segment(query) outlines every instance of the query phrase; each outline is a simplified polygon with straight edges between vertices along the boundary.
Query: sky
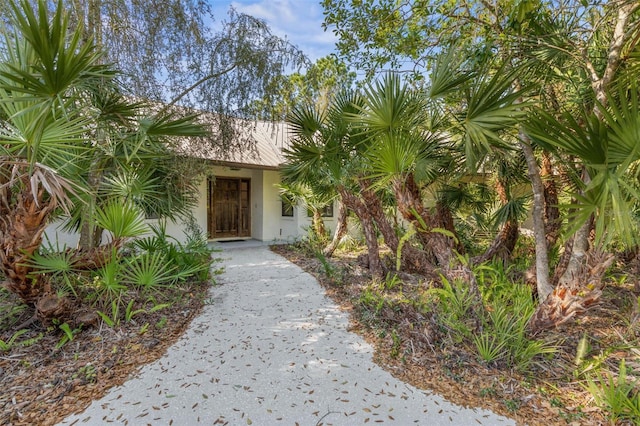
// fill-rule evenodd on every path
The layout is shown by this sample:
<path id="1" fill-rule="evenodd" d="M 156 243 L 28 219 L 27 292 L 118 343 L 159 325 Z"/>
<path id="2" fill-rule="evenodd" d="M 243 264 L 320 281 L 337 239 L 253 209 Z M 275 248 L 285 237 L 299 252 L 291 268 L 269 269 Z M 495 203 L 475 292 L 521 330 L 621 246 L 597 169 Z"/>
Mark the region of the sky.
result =
<path id="1" fill-rule="evenodd" d="M 333 52 L 337 39 L 331 31 L 325 32 L 322 27 L 323 17 L 323 9 L 319 0 L 209 0 L 213 7 L 215 16 L 218 22 L 226 18 L 230 6 L 234 7 L 237 11 L 265 20 L 275 35 L 285 38 L 299 48 L 309 57 L 312 62 Z"/>

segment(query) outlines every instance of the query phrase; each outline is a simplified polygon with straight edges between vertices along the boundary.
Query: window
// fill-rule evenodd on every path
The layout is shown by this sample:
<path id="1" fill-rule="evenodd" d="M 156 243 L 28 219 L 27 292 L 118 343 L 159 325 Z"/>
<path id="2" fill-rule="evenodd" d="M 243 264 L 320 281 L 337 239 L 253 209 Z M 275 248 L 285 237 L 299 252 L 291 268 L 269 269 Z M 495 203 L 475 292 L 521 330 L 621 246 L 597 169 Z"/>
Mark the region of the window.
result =
<path id="1" fill-rule="evenodd" d="M 281 197 L 281 216 L 284 217 L 293 217 L 294 215 L 294 208 L 293 204 L 290 200 L 285 197 Z"/>
<path id="2" fill-rule="evenodd" d="M 320 209 L 319 210 L 321 214 L 321 217 L 329 218 L 334 216 L 333 207 L 333 203 L 332 203 L 325 206 Z M 313 217 L 313 213 L 311 209 L 307 209 L 307 216 L 309 217 Z"/>

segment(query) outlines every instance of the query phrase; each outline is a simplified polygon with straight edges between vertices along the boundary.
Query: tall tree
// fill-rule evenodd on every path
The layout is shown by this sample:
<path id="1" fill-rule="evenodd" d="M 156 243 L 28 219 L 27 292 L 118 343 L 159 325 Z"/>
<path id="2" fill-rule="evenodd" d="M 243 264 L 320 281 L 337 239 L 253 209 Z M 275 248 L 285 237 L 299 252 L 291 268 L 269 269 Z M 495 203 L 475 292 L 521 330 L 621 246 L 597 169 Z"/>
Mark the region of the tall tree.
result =
<path id="1" fill-rule="evenodd" d="M 153 151 L 157 154 L 167 150 L 162 138 L 172 136 L 204 135 L 204 130 L 193 122 L 194 117 L 175 118 L 163 112 L 143 117 L 141 105 L 128 103 L 121 97 L 113 80 L 116 74 L 113 68 L 102 64 L 100 51 L 92 42 L 83 42 L 80 31 L 70 31 L 68 15 L 63 12 L 62 2 L 50 14 L 45 1 L 40 0 L 35 8 L 26 0 L 18 4 L 11 2 L 13 31 L 7 31 L 0 55 L 0 151 L 0 267 L 7 281 L 7 287 L 26 303 L 38 305 L 39 310 L 55 316 L 69 307 L 65 298 L 51 293 L 50 285 L 42 275 L 33 273 L 29 260 L 40 247 L 43 233 L 50 219 L 62 210 L 69 216 L 74 207 L 82 208 L 91 188 L 83 178 L 87 174 L 96 150 L 104 150 L 104 145 L 95 143 L 95 136 L 108 129 L 112 147 L 129 167 L 158 173 L 163 167 L 154 167 L 156 160 L 137 153 Z M 109 90 L 117 102 L 96 112 L 95 96 Z M 101 116 L 107 111 L 121 119 L 117 120 Z M 117 235 L 113 242 L 116 246 L 121 241 Z M 48 309 L 41 309 L 44 300 Z"/>
<path id="2" fill-rule="evenodd" d="M 532 101 L 559 114 L 558 105 L 571 101 L 589 105 L 597 115 L 599 106 L 607 103 L 607 87 L 614 81 L 618 69 L 629 67 L 638 41 L 638 3 L 634 1 L 599 1 L 588 4 L 572 0 L 562 2 L 497 0 L 491 1 L 409 1 L 379 0 L 363 3 L 346 0 L 325 0 L 325 26 L 334 30 L 340 39 L 338 46 L 341 56 L 373 73 L 385 67 L 412 69 L 416 80 L 424 79 L 426 69 L 442 46 L 454 41 L 465 54 L 472 69 L 485 66 L 487 58 L 493 58 L 498 67 L 511 66 L 527 61 L 532 72 L 527 75 L 518 75 L 514 82 L 516 90 L 534 84 L 542 88 L 538 97 L 521 100 Z M 542 299 L 551 292 L 545 225 L 545 187 L 536 156 L 536 146 L 522 130 L 518 143 L 526 159 L 534 197 L 533 210 L 536 253 L 538 292 Z M 584 263 L 584 254 L 588 247 L 588 222 L 573 238 L 573 257 L 566 276 Z M 556 227 L 559 221 L 549 216 Z"/>
<path id="3" fill-rule="evenodd" d="M 326 111 L 334 98 L 340 91 L 346 90 L 352 87 L 356 77 L 355 73 L 347 68 L 346 64 L 333 54 L 319 59 L 304 71 L 282 76 L 273 81 L 278 88 L 271 93 L 267 93 L 265 98 L 255 101 L 249 108 L 249 115 L 256 115 L 265 120 L 281 120 L 286 118 L 296 105 L 312 105 L 319 111 Z"/>
<path id="4" fill-rule="evenodd" d="M 251 124 L 251 120 L 237 120 L 251 102 L 265 97 L 274 90 L 274 82 L 284 71 L 286 67 L 296 68 L 307 63 L 305 56 L 292 44 L 274 35 L 264 21 L 230 10 L 226 19 L 221 21 L 217 31 L 213 29 L 214 18 L 210 3 L 196 0 L 172 0 L 164 2 L 144 1 L 64 0 L 63 7 L 69 12 L 69 27 L 80 31 L 81 40 L 92 40 L 105 52 L 101 57 L 102 63 L 115 63 L 122 72 L 118 78 L 129 91 L 125 94 L 142 100 L 163 103 L 167 110 L 177 106 L 176 111 L 184 115 L 185 107 L 213 113 L 206 116 L 208 124 L 217 137 L 201 139 L 200 150 L 223 154 L 252 150 L 254 141 L 242 136 L 241 128 Z M 99 230 L 89 226 L 89 216 L 100 204 L 99 200 L 92 199 L 82 219 L 81 243 L 85 248 L 99 244 Z M 106 175 L 100 167 L 106 159 L 96 151 L 90 174 L 87 178 L 94 195 L 98 193 Z M 98 136 L 95 143 L 109 145 L 104 138 Z M 185 173 L 194 171 L 190 164 Z"/>

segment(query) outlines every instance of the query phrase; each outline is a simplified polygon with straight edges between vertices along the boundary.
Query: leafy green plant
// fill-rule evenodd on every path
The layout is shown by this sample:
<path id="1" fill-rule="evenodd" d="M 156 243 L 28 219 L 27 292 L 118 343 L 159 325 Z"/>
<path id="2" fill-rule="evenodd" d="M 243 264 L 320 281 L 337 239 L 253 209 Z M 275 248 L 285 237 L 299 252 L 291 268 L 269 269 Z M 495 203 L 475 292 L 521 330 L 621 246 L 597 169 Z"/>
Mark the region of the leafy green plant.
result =
<path id="1" fill-rule="evenodd" d="M 337 285 L 341 285 L 343 279 L 341 270 L 329 261 L 325 255 L 320 250 L 314 252 L 315 256 L 320 262 L 323 268 L 325 276 L 334 284 Z"/>
<path id="2" fill-rule="evenodd" d="M 141 314 L 146 314 L 156 312 L 171 305 L 167 303 L 161 304 L 156 304 L 149 309 L 142 308 L 138 309 L 133 309 L 135 300 L 131 299 L 127 305 L 125 312 L 125 322 L 131 322 L 136 315 Z"/>
<path id="3" fill-rule="evenodd" d="M 150 324 L 147 322 L 141 326 L 138 332 L 139 335 L 141 335 L 145 334 L 148 330 Z"/>
<path id="4" fill-rule="evenodd" d="M 0 286 L 0 322 L 3 326 L 1 327 L 8 329 L 17 323 L 21 315 L 28 307 L 26 304 L 17 302 L 6 289 Z M 1 275 L 0 279 L 2 279 Z"/>
<path id="5" fill-rule="evenodd" d="M 214 261 L 212 257 L 214 250 L 209 247 L 205 236 L 196 224 L 187 220 L 186 241 L 183 245 L 177 240 L 166 233 L 166 223 L 162 221 L 157 224 L 150 227 L 152 234 L 153 235 L 135 240 L 133 244 L 136 249 L 149 253 L 162 253 L 168 265 L 176 268 L 176 272 L 185 273 L 185 278 L 195 277 L 200 281 L 206 281 L 209 277 L 211 266 Z"/>
<path id="6" fill-rule="evenodd" d="M 636 388 L 634 382 L 627 380 L 627 368 L 624 360 L 621 360 L 617 377 L 612 372 L 608 372 L 596 380 L 588 378 L 586 384 L 586 388 L 591 394 L 596 405 L 608 412 L 609 419 L 613 422 L 620 420 L 629 420 L 637 424 L 640 422 L 640 393 Z"/>
<path id="7" fill-rule="evenodd" d="M 67 343 L 73 340 L 76 334 L 77 334 L 81 331 L 81 327 L 73 328 L 72 330 L 68 323 L 64 323 L 58 324 L 58 328 L 63 332 L 63 336 L 60 339 L 56 345 L 56 349 L 59 349 Z M 56 323 L 54 320 L 54 324 Z"/>
<path id="8" fill-rule="evenodd" d="M 97 376 L 97 371 L 95 367 L 91 364 L 87 364 L 84 366 L 79 368 L 77 372 L 73 374 L 72 378 L 79 378 L 83 379 L 86 383 L 95 383 Z"/>
<path id="9" fill-rule="evenodd" d="M 139 208 L 132 203 L 124 202 L 117 199 L 113 199 L 104 206 L 96 211 L 96 224 L 111 233 L 114 240 L 121 240 L 127 238 L 131 238 L 138 237 L 148 232 L 148 227 L 144 221 L 144 215 Z"/>
<path id="10" fill-rule="evenodd" d="M 168 320 L 169 319 L 165 316 L 163 316 L 155 325 L 156 328 L 158 329 L 162 329 L 166 327 Z"/>
<path id="11" fill-rule="evenodd" d="M 126 307 L 125 312 L 125 322 L 131 322 L 134 317 L 139 314 L 144 313 L 147 311 L 143 308 L 137 309 L 133 309 L 133 308 L 135 301 L 133 298 L 132 300 L 130 300 Z"/>
<path id="12" fill-rule="evenodd" d="M 0 339 L 0 351 L 3 352 L 9 352 L 16 343 L 16 340 L 21 336 L 27 332 L 27 330 L 26 329 L 22 329 L 17 331 L 6 341 Z"/>
<path id="13" fill-rule="evenodd" d="M 438 307 L 439 317 L 442 324 L 451 331 L 454 340 L 460 341 L 471 337 L 474 326 L 470 321 L 474 318 L 470 313 L 474 302 L 474 298 L 468 286 L 461 281 L 455 280 L 451 282 L 444 277 L 441 277 L 443 288 L 432 288 L 427 291 L 436 296 L 439 302 Z"/>
<path id="14" fill-rule="evenodd" d="M 402 281 L 400 277 L 395 273 L 389 272 L 386 276 L 384 282 L 384 287 L 387 291 L 391 291 L 398 287 L 398 286 L 402 285 Z"/>
<path id="15" fill-rule="evenodd" d="M 60 251 L 43 251 L 43 253 L 35 252 L 30 261 L 30 266 L 34 271 L 35 274 L 44 274 L 54 279 L 60 279 L 66 290 L 70 291 L 73 295 L 77 297 L 76 286 L 77 281 L 72 279 L 77 272 L 74 266 L 74 261 L 73 252 L 68 250 Z"/>
<path id="16" fill-rule="evenodd" d="M 103 312 L 98 310 L 97 313 L 104 322 L 110 327 L 114 327 L 120 325 L 120 300 L 115 299 L 111 301 L 111 314 L 110 316 Z"/>
<path id="17" fill-rule="evenodd" d="M 364 320 L 374 323 L 378 322 L 378 317 L 386 303 L 386 299 L 375 283 L 370 284 L 362 290 L 358 299 L 357 305 L 361 310 L 363 312 Z"/>
<path id="18" fill-rule="evenodd" d="M 392 347 L 390 351 L 390 356 L 393 358 L 397 358 L 400 354 L 400 352 L 402 344 L 402 340 L 400 336 L 394 328 L 391 333 L 392 343 Z"/>
<path id="19" fill-rule="evenodd" d="M 25 348 L 33 345 L 43 339 L 44 335 L 44 333 L 40 333 L 36 336 L 28 339 L 26 339 L 20 342 L 20 346 L 25 347 Z"/>
<path id="20" fill-rule="evenodd" d="M 514 413 L 520 408 L 521 404 L 522 403 L 518 400 L 514 399 L 506 399 L 505 398 L 504 403 L 508 411 Z"/>
<path id="21" fill-rule="evenodd" d="M 168 286 L 180 280 L 183 280 L 193 274 L 199 267 L 188 269 L 179 270 L 177 266 L 168 264 L 165 255 L 161 252 L 142 253 L 143 254 L 125 260 L 125 266 L 122 272 L 122 279 L 124 283 L 131 285 L 137 288 L 152 292 L 158 291 L 162 287 Z"/>
<path id="22" fill-rule="evenodd" d="M 115 248 L 111 260 L 102 267 L 96 271 L 96 275 L 94 276 L 92 289 L 94 292 L 96 299 L 103 304 L 110 305 L 112 301 L 121 299 L 120 298 L 123 291 L 127 290 L 127 286 L 122 282 L 121 274 L 122 270 L 122 265 L 115 255 Z"/>
<path id="23" fill-rule="evenodd" d="M 504 339 L 499 338 L 496 334 L 490 331 L 486 332 L 484 331 L 478 335 L 475 335 L 473 339 L 478 354 L 483 361 L 487 363 L 491 363 L 504 358 L 507 353 L 506 342 Z"/>

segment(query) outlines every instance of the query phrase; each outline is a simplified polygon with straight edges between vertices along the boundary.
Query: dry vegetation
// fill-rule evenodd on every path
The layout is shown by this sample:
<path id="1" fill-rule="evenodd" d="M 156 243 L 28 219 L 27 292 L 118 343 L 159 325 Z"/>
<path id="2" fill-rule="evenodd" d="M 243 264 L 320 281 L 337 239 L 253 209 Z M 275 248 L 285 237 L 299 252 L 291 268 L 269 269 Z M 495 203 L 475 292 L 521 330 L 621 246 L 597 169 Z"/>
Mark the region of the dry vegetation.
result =
<path id="1" fill-rule="evenodd" d="M 527 371 L 519 372 L 500 363 L 483 363 L 469 346 L 463 342 L 452 344 L 445 328 L 438 324 L 437 315 L 428 309 L 410 301 L 423 299 L 426 285 L 417 277 L 403 274 L 400 281 L 381 291 L 389 302 L 378 309 L 371 309 L 362 296 L 371 285 L 368 270 L 360 266 L 358 252 L 338 252 L 329 260 L 310 255 L 302 246 L 275 246 L 274 250 L 317 277 L 331 297 L 351 313 L 353 331 L 360 333 L 376 348 L 375 361 L 395 376 L 420 388 L 432 390 L 457 403 L 468 406 L 485 407 L 517 420 L 518 424 L 535 425 L 563 424 L 590 425 L 610 424 L 607 413 L 596 406 L 591 395 L 585 388 L 587 377 L 600 377 L 606 371 L 618 371 L 620 360 L 626 359 L 628 371 L 640 371 L 636 337 L 640 329 L 636 323 L 638 293 L 629 281 L 616 283 L 609 279 L 600 303 L 577 320 L 545 333 L 541 338 L 558 348 L 555 354 L 539 358 Z M 589 344 L 579 367 L 575 362 L 579 344 L 584 335 L 589 336 Z M 617 424 L 633 424 L 619 420 Z"/>
<path id="2" fill-rule="evenodd" d="M 500 363 L 486 364 L 465 344 L 452 345 L 447 343 L 447 331 L 438 325 L 436 316 L 408 300 L 418 300 L 424 295 L 425 285 L 418 277 L 404 274 L 391 287 L 382 291 L 390 302 L 373 311 L 363 303 L 363 291 L 371 286 L 368 270 L 359 264 L 359 251 L 340 251 L 329 261 L 313 256 L 299 246 L 275 246 L 274 250 L 317 277 L 332 298 L 351 314 L 353 331 L 362 335 L 376 347 L 375 361 L 399 378 L 421 388 L 430 389 L 459 404 L 486 408 L 515 419 L 520 425 L 565 424 L 587 425 L 610 424 L 606 413 L 596 406 L 591 395 L 585 388 L 589 368 L 595 374 L 617 370 L 621 359 L 626 359 L 629 371 L 639 370 L 637 344 L 637 293 L 630 282 L 609 280 L 600 303 L 576 321 L 546 333 L 544 339 L 557 345 L 558 351 L 550 358 L 542 359 L 525 372 L 518 372 Z M 55 332 L 34 324 L 14 340 L 10 348 L 0 352 L 0 385 L 4 390 L 0 396 L 0 425 L 53 425 L 72 412 L 81 411 L 111 387 L 123 383 L 137 368 L 158 358 L 179 338 L 206 301 L 208 286 L 176 288 L 167 297 L 173 304 L 159 311 L 138 316 L 113 328 L 103 325 L 83 331 L 57 349 L 65 334 L 61 331 Z M 16 329 L 5 327 L 10 319 L 13 324 L 28 319 L 30 312 L 16 310 L 15 300 L 4 294 L 0 304 L 0 340 L 7 345 Z M 589 345 L 580 368 L 574 362 L 580 340 L 585 334 L 589 336 Z"/>
<path id="3" fill-rule="evenodd" d="M 104 324 L 84 330 L 58 348 L 66 335 L 63 331 L 32 324 L 24 334 L 18 336 L 7 351 L 0 350 L 0 388 L 4 389 L 0 395 L 0 425 L 54 425 L 71 413 L 82 411 L 94 400 L 105 394 L 108 389 L 127 380 L 140 366 L 158 359 L 179 338 L 202 307 L 207 296 L 209 285 L 192 285 L 173 287 L 164 292 L 164 299 L 172 303 L 165 308 L 151 313 L 138 314 L 129 322 L 122 321 L 117 327 L 109 327 Z M 32 313 L 16 308 L 16 302 L 4 293 L 0 293 L 0 340 L 7 345 L 17 328 L 8 329 L 7 324 L 27 320 Z"/>

